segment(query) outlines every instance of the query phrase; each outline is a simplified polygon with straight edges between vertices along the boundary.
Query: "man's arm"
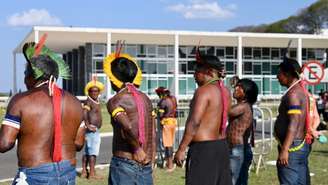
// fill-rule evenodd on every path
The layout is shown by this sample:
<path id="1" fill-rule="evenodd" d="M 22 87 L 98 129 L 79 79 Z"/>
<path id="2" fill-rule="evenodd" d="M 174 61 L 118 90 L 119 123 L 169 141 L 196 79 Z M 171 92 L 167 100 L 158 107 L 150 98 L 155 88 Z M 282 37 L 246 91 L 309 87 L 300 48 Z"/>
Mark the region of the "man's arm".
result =
<path id="1" fill-rule="evenodd" d="M 20 126 L 20 110 L 16 104 L 15 102 L 17 102 L 17 98 L 13 97 L 9 104 L 8 105 L 6 114 L 4 119 L 1 125 L 0 134 L 0 152 L 3 153 L 10 150 L 11 149 L 15 146 L 15 141 L 19 132 Z"/>
<path id="2" fill-rule="evenodd" d="M 300 126 L 301 122 L 301 116 L 303 111 L 301 107 L 301 99 L 295 92 L 293 93 L 289 93 L 288 98 L 288 111 L 287 113 L 290 121 L 288 127 L 288 128 L 284 142 L 282 143 L 281 150 L 279 154 L 278 163 L 282 165 L 288 165 L 288 152 L 289 148 L 293 141 L 297 133 L 298 127 Z"/>
<path id="3" fill-rule="evenodd" d="M 120 124 L 129 139 L 127 140 L 134 150 L 138 150 L 140 147 L 139 141 L 138 138 L 138 133 L 134 132 L 133 133 L 133 128 L 131 122 L 124 109 L 120 104 L 119 100 L 115 99 L 113 100 L 108 102 L 107 107 L 109 113 L 115 121 L 116 124 Z"/>
<path id="4" fill-rule="evenodd" d="M 183 155 L 185 151 L 195 135 L 196 135 L 198 129 L 200 125 L 201 119 L 204 113 L 205 113 L 206 107 L 208 104 L 208 99 L 206 89 L 201 89 L 201 88 L 196 90 L 191 107 L 191 111 L 188 116 L 188 118 L 186 124 L 185 130 L 181 143 L 180 143 L 176 157 L 176 161 L 178 165 L 182 165 L 181 163 L 183 159 L 181 159 L 179 155 Z"/>
<path id="5" fill-rule="evenodd" d="M 87 128 L 86 127 L 84 121 L 79 128 L 76 136 L 75 141 L 76 150 L 78 151 L 82 150 L 85 140 L 85 133 Z"/>
<path id="6" fill-rule="evenodd" d="M 82 103 L 83 113 L 83 118 L 86 128 L 90 131 L 95 132 L 97 128 L 89 123 L 88 114 L 89 111 L 91 111 L 91 105 L 88 104 L 88 100 L 86 100 L 86 101 Z"/>
<path id="7" fill-rule="evenodd" d="M 159 102 L 158 107 L 158 114 L 160 119 L 162 119 L 165 114 L 166 114 L 167 106 L 167 101 L 166 103 L 167 99 L 163 99 Z"/>
<path id="8" fill-rule="evenodd" d="M 237 117 L 241 115 L 244 114 L 245 110 L 245 107 L 241 105 L 237 104 L 232 106 L 231 107 L 229 113 L 228 112 L 229 117 L 234 117 L 232 118 Z"/>

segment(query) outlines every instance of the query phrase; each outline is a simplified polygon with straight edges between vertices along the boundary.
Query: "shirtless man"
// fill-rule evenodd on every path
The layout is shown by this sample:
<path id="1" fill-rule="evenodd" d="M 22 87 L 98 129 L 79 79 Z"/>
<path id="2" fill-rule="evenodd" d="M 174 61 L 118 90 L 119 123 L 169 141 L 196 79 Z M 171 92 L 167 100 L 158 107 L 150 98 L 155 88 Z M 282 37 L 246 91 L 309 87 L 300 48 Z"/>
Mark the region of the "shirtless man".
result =
<path id="1" fill-rule="evenodd" d="M 189 145 L 189 148 L 186 165 L 186 185 L 228 185 L 232 184 L 229 159 L 229 149 L 224 135 L 226 125 L 221 123 L 226 123 L 227 113 L 229 104 L 228 103 L 230 98 L 222 83 L 218 77 L 218 70 L 220 70 L 222 66 L 218 58 L 214 56 L 200 56 L 197 60 L 196 68 L 194 76 L 199 87 L 195 91 L 191 104 L 190 111 L 186 124 L 184 135 L 178 150 L 175 155 L 174 159 L 178 166 L 182 166 L 185 156 L 185 151 Z"/>
<path id="2" fill-rule="evenodd" d="M 174 169 L 173 158 L 173 147 L 175 138 L 175 134 L 177 123 L 176 115 L 177 113 L 177 101 L 175 97 L 171 95 L 169 90 L 163 87 L 160 87 L 155 90 L 156 92 L 160 98 L 158 105 L 159 112 L 159 116 L 161 121 L 162 131 L 162 136 L 163 144 L 165 148 L 165 158 L 167 165 L 167 171 L 171 173 Z"/>
<path id="3" fill-rule="evenodd" d="M 39 55 L 28 59 L 25 72 L 25 83 L 28 90 L 22 93 L 16 94 L 9 103 L 5 117 L 0 129 L 0 152 L 6 152 L 15 146 L 15 141 L 17 138 L 17 153 L 19 170 L 12 184 L 75 184 L 76 170 L 75 172 L 76 158 L 75 159 L 76 151 L 82 149 L 84 142 L 84 136 L 85 128 L 80 126 L 83 117 L 81 105 L 79 100 L 66 91 L 60 89 L 54 84 L 55 80 L 61 75 L 61 69 L 55 60 L 46 55 Z M 34 45 L 26 46 L 27 47 L 34 47 Z"/>
<path id="4" fill-rule="evenodd" d="M 279 69 L 277 77 L 281 85 L 287 87 L 287 90 L 281 99 L 281 103 L 278 109 L 279 113 L 274 126 L 275 135 L 279 144 L 278 149 L 279 154 L 278 156 L 277 163 L 278 177 L 281 184 L 309 184 L 310 180 L 308 164 L 308 158 L 310 151 L 310 146 L 308 142 L 306 142 L 306 137 L 305 133 L 307 132 L 306 125 L 306 113 L 307 95 L 305 90 L 302 86 L 300 79 L 301 68 L 297 61 L 287 58 L 279 65 Z"/>
<path id="5" fill-rule="evenodd" d="M 81 177 L 87 177 L 87 169 L 88 163 L 90 168 L 89 179 L 99 179 L 102 177 L 96 176 L 95 169 L 96 159 L 98 155 L 101 141 L 99 130 L 102 126 L 101 105 L 100 107 L 99 97 L 100 93 L 104 90 L 104 86 L 100 81 L 92 80 L 86 85 L 85 89 L 85 93 L 88 97 L 82 104 L 84 112 L 84 121 L 87 128 L 86 137 L 85 155 L 83 155 L 82 160 L 82 170 Z"/>
<path id="6" fill-rule="evenodd" d="M 248 169 L 251 164 L 253 156 L 251 146 L 255 143 L 251 142 L 254 141 L 253 112 L 252 106 L 256 102 L 258 93 L 258 88 L 255 82 L 248 79 L 240 79 L 236 84 L 233 96 L 237 101 L 237 104 L 232 106 L 229 112 L 229 124 L 227 130 L 227 135 L 228 141 L 230 148 L 230 161 L 232 176 L 233 184 L 243 185 L 247 184 L 248 178 Z"/>
<path id="7" fill-rule="evenodd" d="M 152 115 L 152 104 L 149 97 L 135 88 L 141 84 L 141 71 L 136 62 L 126 54 L 113 54 L 106 57 L 104 64 L 104 70 L 111 82 L 112 88 L 118 93 L 110 99 L 107 104 L 107 109 L 111 116 L 111 121 L 114 133 L 113 140 L 113 155 L 110 166 L 109 179 L 109 184 L 113 185 L 132 184 L 138 185 L 147 184 L 153 184 L 152 171 L 152 160 L 155 150 L 155 120 Z"/>

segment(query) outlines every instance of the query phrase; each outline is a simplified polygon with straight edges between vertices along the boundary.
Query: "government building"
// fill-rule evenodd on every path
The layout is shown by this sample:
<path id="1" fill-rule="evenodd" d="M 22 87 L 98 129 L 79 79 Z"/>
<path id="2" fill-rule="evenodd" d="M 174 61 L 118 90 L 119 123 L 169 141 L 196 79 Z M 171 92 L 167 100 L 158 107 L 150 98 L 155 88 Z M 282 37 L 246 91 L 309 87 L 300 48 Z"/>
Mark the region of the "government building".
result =
<path id="1" fill-rule="evenodd" d="M 156 97 L 154 89 L 160 86 L 168 87 L 180 100 L 192 98 L 196 86 L 193 76 L 194 72 L 193 66 L 196 48 L 200 42 L 200 52 L 217 56 L 224 65 L 227 75 L 225 82 L 228 87 L 230 77 L 237 75 L 241 78 L 248 78 L 253 80 L 258 84 L 261 98 L 279 98 L 286 89 L 281 87 L 276 77 L 278 66 L 285 54 L 287 45 L 290 41 L 289 56 L 303 63 L 315 59 L 327 67 L 328 35 L 282 34 L 260 33 L 218 32 L 160 30 L 84 28 L 72 27 L 33 27 L 13 52 L 14 56 L 13 66 L 14 74 L 13 90 L 17 92 L 16 65 L 16 55 L 22 53 L 21 47 L 25 42 L 38 41 L 44 33 L 48 34 L 46 45 L 57 53 L 61 54 L 63 58 L 70 66 L 72 73 L 72 79 L 62 81 L 63 88 L 78 96 L 83 96 L 84 85 L 95 76 L 107 86 L 106 91 L 103 96 L 105 100 L 114 94 L 103 71 L 103 58 L 115 51 L 116 41 L 121 40 L 125 41 L 122 53 L 128 53 L 138 61 L 143 73 L 143 81 L 140 89 L 152 98 Z M 327 90 L 327 83 L 319 83 L 321 84 L 308 86 L 309 90 L 316 94 L 323 90 Z"/>

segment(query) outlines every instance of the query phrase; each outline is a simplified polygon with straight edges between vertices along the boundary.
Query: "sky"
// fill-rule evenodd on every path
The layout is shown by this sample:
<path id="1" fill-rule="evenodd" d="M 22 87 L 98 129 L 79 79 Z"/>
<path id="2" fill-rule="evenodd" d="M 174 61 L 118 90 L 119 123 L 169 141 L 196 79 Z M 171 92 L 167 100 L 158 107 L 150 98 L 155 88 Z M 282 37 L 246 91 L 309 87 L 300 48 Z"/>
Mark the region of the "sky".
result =
<path id="1" fill-rule="evenodd" d="M 12 89 L 13 79 L 13 69 L 12 65 L 13 61 L 13 50 L 19 44 L 35 25 L 56 26 L 90 27 L 101 28 L 124 28 L 147 29 L 183 30 L 216 31 L 227 31 L 237 26 L 256 25 L 266 23 L 271 23 L 297 13 L 317 0 L 91 0 L 58 0 L 54 1 L 38 0 L 11 0 L 1 2 L 0 9 L 0 51 L 0 92 L 8 92 Z M 25 61 L 22 55 L 17 55 L 17 73 L 18 89 L 26 90 L 23 82 Z"/>

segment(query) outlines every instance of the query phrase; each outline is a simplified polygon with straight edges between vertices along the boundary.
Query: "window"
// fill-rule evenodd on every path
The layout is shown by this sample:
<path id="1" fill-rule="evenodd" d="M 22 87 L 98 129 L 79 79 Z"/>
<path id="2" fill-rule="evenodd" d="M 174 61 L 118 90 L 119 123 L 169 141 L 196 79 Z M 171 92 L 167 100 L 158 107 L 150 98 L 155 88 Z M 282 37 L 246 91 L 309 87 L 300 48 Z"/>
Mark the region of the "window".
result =
<path id="1" fill-rule="evenodd" d="M 313 59 L 315 59 L 315 53 L 314 49 L 307 49 L 307 58 L 308 60 Z"/>
<path id="2" fill-rule="evenodd" d="M 187 72 L 187 64 L 184 62 L 180 62 L 179 65 L 179 74 L 186 74 Z"/>
<path id="3" fill-rule="evenodd" d="M 262 68 L 263 74 L 272 74 L 270 73 L 271 71 L 270 66 L 270 62 L 263 62 L 262 64 Z"/>
<path id="4" fill-rule="evenodd" d="M 157 64 L 158 70 L 158 74 L 167 74 L 167 63 L 162 62 Z"/>
<path id="5" fill-rule="evenodd" d="M 187 93 L 189 94 L 193 94 L 196 88 L 196 83 L 193 77 L 188 77 L 187 81 L 188 79 L 188 89 Z"/>
<path id="6" fill-rule="evenodd" d="M 187 66 L 188 64 L 188 69 L 187 74 L 194 74 L 194 67 L 195 63 L 194 65 L 195 61 L 193 59 L 192 61 L 188 61 Z"/>
<path id="7" fill-rule="evenodd" d="M 179 58 L 186 58 L 186 52 L 187 54 L 186 47 L 180 47 L 179 50 Z"/>
<path id="8" fill-rule="evenodd" d="M 187 93 L 187 83 L 185 78 L 180 78 L 179 81 L 179 94 L 186 95 Z"/>
<path id="9" fill-rule="evenodd" d="M 262 69 L 262 67 L 260 63 L 254 63 L 253 66 L 253 74 L 257 75 L 261 75 L 262 73 L 261 67 Z"/>
<path id="10" fill-rule="evenodd" d="M 279 80 L 273 79 L 271 79 L 271 93 L 274 94 L 280 94 L 280 85 L 278 81 Z"/>
<path id="11" fill-rule="evenodd" d="M 232 47 L 226 47 L 226 58 L 230 58 L 230 59 L 234 58 L 234 48 Z"/>
<path id="12" fill-rule="evenodd" d="M 256 59 L 261 59 L 262 56 L 261 55 L 262 53 L 261 48 L 254 48 L 253 51 L 253 58 Z"/>
<path id="13" fill-rule="evenodd" d="M 135 45 L 127 45 L 126 48 L 126 53 L 127 53 L 133 57 L 136 57 L 137 55 L 137 46 Z"/>
<path id="14" fill-rule="evenodd" d="M 276 59 L 280 59 L 280 50 L 277 48 L 272 48 L 271 51 L 271 59 L 278 60 Z"/>
<path id="15" fill-rule="evenodd" d="M 258 93 L 261 94 L 262 94 L 262 83 L 261 79 L 253 79 L 253 80 L 256 84 L 258 88 Z"/>
<path id="16" fill-rule="evenodd" d="M 226 72 L 229 73 L 229 72 L 234 73 L 235 69 L 234 71 L 234 62 L 226 62 L 225 64 Z"/>
<path id="17" fill-rule="evenodd" d="M 280 64 L 275 63 L 271 63 L 271 74 L 273 75 L 277 75 L 278 73 L 278 65 Z"/>
<path id="18" fill-rule="evenodd" d="M 225 56 L 225 52 L 224 48 L 217 48 L 216 51 L 216 56 L 220 58 L 221 59 L 223 59 Z"/>
<path id="19" fill-rule="evenodd" d="M 253 69 L 252 62 L 244 62 L 244 73 L 247 74 L 252 74 Z"/>
<path id="20" fill-rule="evenodd" d="M 262 58 L 265 59 L 270 59 L 270 48 L 262 48 Z"/>
<path id="21" fill-rule="evenodd" d="M 152 79 L 152 77 L 149 81 L 148 79 L 148 93 L 151 94 L 155 94 L 154 89 L 156 89 L 158 87 L 158 83 L 157 79 Z"/>
<path id="22" fill-rule="evenodd" d="M 105 44 L 93 44 L 93 57 L 105 57 L 106 55 L 106 49 Z"/>
<path id="23" fill-rule="evenodd" d="M 146 57 L 145 46 L 143 45 L 138 45 L 137 48 L 137 57 Z"/>
<path id="24" fill-rule="evenodd" d="M 156 57 L 156 45 L 147 45 L 146 49 L 147 47 L 147 57 Z"/>
<path id="25" fill-rule="evenodd" d="M 252 48 L 249 47 L 245 47 L 243 51 L 244 51 L 243 58 L 246 59 L 252 59 L 252 54 L 253 56 L 252 52 Z"/>
<path id="26" fill-rule="evenodd" d="M 140 88 L 141 91 L 147 93 L 148 87 L 147 89 L 148 79 L 147 77 L 143 77 L 143 78 Z"/>
<path id="27" fill-rule="evenodd" d="M 151 74 L 157 74 L 157 63 L 154 61 L 149 61 L 148 66 L 147 64 L 148 69 L 148 73 Z"/>
<path id="28" fill-rule="evenodd" d="M 167 56 L 167 47 L 165 46 L 158 46 L 158 53 L 157 57 L 160 58 L 166 58 Z"/>
<path id="29" fill-rule="evenodd" d="M 207 50 L 207 54 L 210 55 L 215 55 L 214 51 L 215 53 L 215 51 L 214 47 L 208 47 Z"/>
<path id="30" fill-rule="evenodd" d="M 263 94 L 270 94 L 270 78 L 263 78 Z"/>

